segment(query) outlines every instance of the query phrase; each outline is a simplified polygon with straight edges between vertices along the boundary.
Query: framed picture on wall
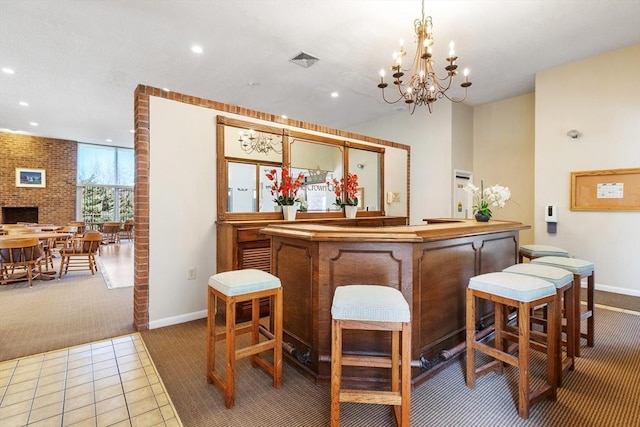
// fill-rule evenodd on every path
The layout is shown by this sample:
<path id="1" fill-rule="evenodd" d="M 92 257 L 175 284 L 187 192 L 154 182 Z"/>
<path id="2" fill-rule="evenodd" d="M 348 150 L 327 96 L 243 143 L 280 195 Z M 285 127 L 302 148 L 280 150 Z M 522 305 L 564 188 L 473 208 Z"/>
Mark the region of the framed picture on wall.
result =
<path id="1" fill-rule="evenodd" d="M 46 173 L 44 169 L 38 169 L 16 168 L 16 187 L 25 187 L 42 188 L 46 187 Z"/>

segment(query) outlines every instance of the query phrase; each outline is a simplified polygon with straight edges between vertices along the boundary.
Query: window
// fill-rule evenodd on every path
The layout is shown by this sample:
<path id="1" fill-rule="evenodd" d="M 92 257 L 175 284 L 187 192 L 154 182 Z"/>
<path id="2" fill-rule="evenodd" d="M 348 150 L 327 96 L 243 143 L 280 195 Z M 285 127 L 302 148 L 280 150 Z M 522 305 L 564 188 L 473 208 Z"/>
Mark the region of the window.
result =
<path id="1" fill-rule="evenodd" d="M 133 196 L 134 174 L 134 150 L 125 148 L 85 144 L 78 144 L 77 177 L 77 219 L 89 224 L 110 221 L 121 221 L 132 220 L 134 215 Z"/>

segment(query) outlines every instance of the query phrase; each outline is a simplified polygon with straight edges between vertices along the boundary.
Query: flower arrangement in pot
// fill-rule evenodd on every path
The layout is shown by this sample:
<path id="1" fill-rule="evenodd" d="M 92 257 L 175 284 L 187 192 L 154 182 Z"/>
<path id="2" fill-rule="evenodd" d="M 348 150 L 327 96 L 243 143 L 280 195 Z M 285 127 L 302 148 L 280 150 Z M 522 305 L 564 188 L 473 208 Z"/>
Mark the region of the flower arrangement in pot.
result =
<path id="1" fill-rule="evenodd" d="M 350 217 L 354 217 L 357 210 L 358 203 L 358 199 L 357 195 L 358 191 L 358 175 L 349 173 L 346 178 L 342 177 L 339 181 L 334 177 L 331 182 L 327 182 L 328 185 L 333 185 L 333 190 L 336 197 L 335 205 L 345 209 L 345 214 Z"/>
<path id="2" fill-rule="evenodd" d="M 295 203 L 299 201 L 297 195 L 304 182 L 304 173 L 299 173 L 295 180 L 290 173 L 288 167 L 283 167 L 279 180 L 278 177 L 277 169 L 270 169 L 265 175 L 272 182 L 270 189 L 271 194 L 274 198 L 273 201 L 279 206 L 294 206 Z M 293 209 L 293 214 L 295 218 L 295 209 Z"/>
<path id="3" fill-rule="evenodd" d="M 483 181 L 481 181 L 481 185 L 479 188 L 471 183 L 467 184 L 464 188 L 464 190 L 473 195 L 473 212 L 477 220 L 481 222 L 485 222 L 489 220 L 493 214 L 490 207 L 504 208 L 506 202 L 510 199 L 511 195 L 509 188 L 497 184 L 486 188 L 483 185 Z"/>

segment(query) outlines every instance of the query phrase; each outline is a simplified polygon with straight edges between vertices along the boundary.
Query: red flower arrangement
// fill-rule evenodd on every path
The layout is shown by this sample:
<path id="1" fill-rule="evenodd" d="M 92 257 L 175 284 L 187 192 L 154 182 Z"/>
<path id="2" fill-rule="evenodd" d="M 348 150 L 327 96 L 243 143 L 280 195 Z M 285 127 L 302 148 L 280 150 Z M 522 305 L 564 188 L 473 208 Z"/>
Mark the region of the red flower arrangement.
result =
<path id="1" fill-rule="evenodd" d="M 341 178 L 339 181 L 334 178 L 331 183 L 326 184 L 333 184 L 334 192 L 336 196 L 336 201 L 334 204 L 341 207 L 348 206 L 358 206 L 358 200 L 357 196 L 358 188 L 358 175 L 349 173 L 345 182 L 345 178 Z"/>
<path id="2" fill-rule="evenodd" d="M 304 174 L 300 172 L 295 180 L 291 176 L 287 167 L 282 168 L 280 182 L 278 182 L 277 169 L 272 169 L 266 173 L 266 176 L 272 183 L 270 191 L 272 196 L 275 196 L 274 201 L 277 205 L 286 206 L 294 205 L 297 200 L 296 196 L 304 181 Z"/>

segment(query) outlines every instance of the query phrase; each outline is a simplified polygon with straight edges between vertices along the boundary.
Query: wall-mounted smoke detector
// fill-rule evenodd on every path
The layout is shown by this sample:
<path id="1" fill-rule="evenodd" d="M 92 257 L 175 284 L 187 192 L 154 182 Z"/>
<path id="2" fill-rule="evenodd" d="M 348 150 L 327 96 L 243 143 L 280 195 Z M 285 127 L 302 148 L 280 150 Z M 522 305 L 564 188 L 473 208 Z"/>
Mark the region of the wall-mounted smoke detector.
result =
<path id="1" fill-rule="evenodd" d="M 304 68 L 309 68 L 320 59 L 312 55 L 303 51 L 301 51 L 288 61 L 292 62 Z"/>

